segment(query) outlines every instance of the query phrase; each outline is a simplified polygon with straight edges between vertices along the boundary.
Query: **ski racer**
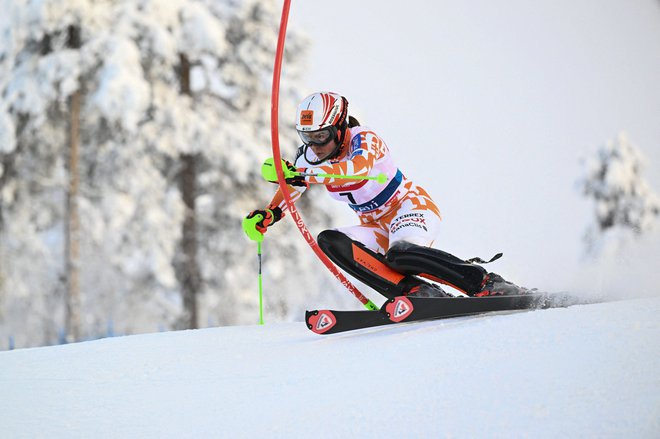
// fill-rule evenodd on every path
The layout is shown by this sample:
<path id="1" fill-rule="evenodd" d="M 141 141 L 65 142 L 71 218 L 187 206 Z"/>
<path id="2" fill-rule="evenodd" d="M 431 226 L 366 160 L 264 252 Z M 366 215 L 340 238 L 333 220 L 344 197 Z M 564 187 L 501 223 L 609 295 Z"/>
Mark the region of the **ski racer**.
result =
<path id="1" fill-rule="evenodd" d="M 301 197 L 310 184 L 323 184 L 332 198 L 346 203 L 359 216 L 359 225 L 323 231 L 317 237 L 318 245 L 331 260 L 345 271 L 388 298 L 404 295 L 420 297 L 443 297 L 447 295 L 441 287 L 422 278 L 448 285 L 470 296 L 522 294 L 528 291 L 511 283 L 494 273 L 489 273 L 477 263 L 487 262 L 478 258 L 464 260 L 432 247 L 437 239 L 441 218 L 439 209 L 427 192 L 405 176 L 397 166 L 386 143 L 373 131 L 359 123 L 354 117 L 349 115 L 347 98 L 331 92 L 316 92 L 305 98 L 297 108 L 296 129 L 303 143 L 298 150 L 294 165 L 285 161 L 288 170 L 310 174 L 328 174 L 350 176 L 375 176 L 383 172 L 387 178 L 384 184 L 374 180 L 353 180 L 312 175 L 291 177 L 286 179 L 288 189 L 294 202 Z M 265 208 L 251 211 L 246 218 L 251 218 L 259 214 L 264 219 L 251 225 L 262 234 L 285 215 L 286 204 L 280 188 Z"/>

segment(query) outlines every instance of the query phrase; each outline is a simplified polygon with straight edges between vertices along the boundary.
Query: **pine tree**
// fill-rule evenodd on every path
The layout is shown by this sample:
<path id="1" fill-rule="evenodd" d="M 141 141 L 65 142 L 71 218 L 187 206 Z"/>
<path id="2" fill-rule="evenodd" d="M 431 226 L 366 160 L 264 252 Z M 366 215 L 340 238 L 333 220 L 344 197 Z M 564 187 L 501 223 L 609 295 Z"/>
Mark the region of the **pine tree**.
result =
<path id="1" fill-rule="evenodd" d="M 57 341 L 66 319 L 67 265 L 78 270 L 80 294 L 78 338 L 102 335 L 110 323 L 116 333 L 129 333 L 212 324 L 243 324 L 257 321 L 255 249 L 242 233 L 240 222 L 246 213 L 265 204 L 276 188 L 259 178 L 260 163 L 270 155 L 270 83 L 280 14 L 275 1 L 150 0 L 60 1 L 19 0 L 11 3 L 0 37 L 1 100 L 0 107 L 0 336 L 14 334 L 18 346 Z M 288 320 L 299 319 L 301 306 L 324 291 L 314 261 L 292 224 L 286 220 L 268 235 L 265 247 L 266 316 Z M 292 31 L 288 36 L 281 96 L 281 143 L 284 155 L 292 158 L 298 141 L 291 123 L 296 102 L 300 99 L 306 40 Z M 304 214 L 310 211 L 310 226 L 316 229 L 331 223 L 327 209 L 310 196 L 300 204 Z M 78 264 L 63 258 L 68 228 L 79 247 Z M 77 166 L 70 163 L 74 132 L 79 133 Z M 80 225 L 66 218 L 73 211 L 67 197 L 74 199 Z M 73 45 L 69 30 L 77 29 L 79 40 Z M 79 177 L 74 190 L 71 177 Z M 277 296 L 267 291 L 287 292 Z M 294 281 L 289 272 L 296 269 Z"/>
<path id="2" fill-rule="evenodd" d="M 634 236 L 641 236 L 651 230 L 660 213 L 660 199 L 652 190 L 643 177 L 645 160 L 639 148 L 629 141 L 625 133 L 620 133 L 616 140 L 610 141 L 597 150 L 596 156 L 587 161 L 586 176 L 581 180 L 580 185 L 583 196 L 592 201 L 594 208 L 594 222 L 587 230 L 584 237 L 587 254 L 597 254 L 601 249 L 608 236 L 614 232 L 626 232 Z"/>
<path id="3" fill-rule="evenodd" d="M 18 27 L 12 22 L 4 22 L 1 59 L 8 61 L 3 67 L 2 95 L 5 118 L 3 140 L 10 139 L 0 150 L 2 173 L 0 177 L 0 244 L 0 267 L 6 280 L 2 286 L 5 321 L 35 329 L 47 339 L 56 337 L 64 315 L 64 302 L 73 296 L 66 294 L 66 266 L 63 262 L 65 239 L 64 233 L 67 210 L 67 148 L 77 142 L 71 134 L 77 131 L 68 102 L 79 88 L 79 55 L 71 37 L 76 31 L 77 15 L 63 16 L 43 27 L 29 19 L 26 9 L 35 5 L 27 2 L 14 2 L 5 9 L 7 16 L 24 20 L 25 26 Z M 76 269 L 73 263 L 68 268 Z"/>

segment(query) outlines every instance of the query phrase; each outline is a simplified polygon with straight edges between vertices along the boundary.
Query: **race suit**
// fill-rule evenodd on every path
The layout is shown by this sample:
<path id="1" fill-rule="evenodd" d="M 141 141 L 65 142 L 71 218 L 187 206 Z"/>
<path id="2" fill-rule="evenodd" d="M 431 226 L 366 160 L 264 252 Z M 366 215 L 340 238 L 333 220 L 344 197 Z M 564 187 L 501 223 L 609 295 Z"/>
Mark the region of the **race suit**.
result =
<path id="1" fill-rule="evenodd" d="M 311 176 L 305 177 L 305 181 L 310 184 L 324 184 L 332 198 L 346 203 L 358 216 L 360 221 L 359 225 L 335 229 L 378 253 L 384 254 L 394 242 L 402 240 L 424 246 L 431 247 L 434 243 L 441 219 L 439 209 L 425 190 L 404 176 L 402 172 L 395 164 L 386 143 L 372 131 L 365 127 L 358 126 L 350 128 L 344 141 L 343 150 L 339 158 L 328 160 L 325 165 L 315 166 L 309 163 L 318 159 L 310 149 L 300 148 L 294 166 L 300 171 L 318 174 L 376 176 L 383 172 L 387 177 L 386 183 L 382 184 L 374 180 L 352 180 Z M 269 205 L 286 211 L 286 203 L 279 189 Z M 307 187 L 287 186 L 294 202 L 303 194 Z M 304 150 L 310 157 L 305 157 Z"/>

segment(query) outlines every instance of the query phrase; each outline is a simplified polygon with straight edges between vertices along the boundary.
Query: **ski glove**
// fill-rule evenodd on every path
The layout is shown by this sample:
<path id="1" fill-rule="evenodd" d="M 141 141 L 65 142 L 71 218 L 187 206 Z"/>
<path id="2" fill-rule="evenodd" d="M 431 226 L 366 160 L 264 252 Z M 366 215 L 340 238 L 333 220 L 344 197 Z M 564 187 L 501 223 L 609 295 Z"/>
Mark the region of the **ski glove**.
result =
<path id="1" fill-rule="evenodd" d="M 301 170 L 304 171 L 304 169 L 299 170 L 293 164 L 282 158 L 282 165 L 285 181 L 288 184 L 294 186 L 309 187 L 303 176 L 298 175 Z M 269 182 L 277 184 L 278 182 L 273 159 L 269 157 L 262 166 L 262 176 Z"/>
<path id="2" fill-rule="evenodd" d="M 271 209 L 267 208 L 267 209 L 254 210 L 247 215 L 243 222 L 243 229 L 250 239 L 255 240 L 262 237 L 262 235 L 266 233 L 267 229 L 283 217 L 283 213 L 280 207 L 275 207 Z M 258 235 L 255 234 L 255 229 L 260 234 Z"/>
<path id="3" fill-rule="evenodd" d="M 293 172 L 297 174 L 303 171 L 304 173 L 304 169 L 298 170 L 293 164 L 286 160 L 282 160 L 286 165 L 286 169 L 284 170 L 285 180 L 286 183 L 293 186 L 307 187 L 308 183 L 305 181 L 305 177 L 299 175 L 291 176 Z"/>

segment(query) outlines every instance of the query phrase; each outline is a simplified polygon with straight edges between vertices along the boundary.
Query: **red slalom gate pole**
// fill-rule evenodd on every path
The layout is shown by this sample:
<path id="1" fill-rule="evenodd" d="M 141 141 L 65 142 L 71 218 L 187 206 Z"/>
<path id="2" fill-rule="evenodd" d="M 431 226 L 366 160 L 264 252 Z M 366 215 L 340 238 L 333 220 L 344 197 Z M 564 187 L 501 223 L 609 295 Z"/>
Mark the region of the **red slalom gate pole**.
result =
<path id="1" fill-rule="evenodd" d="M 271 106 L 271 128 L 272 148 L 275 168 L 279 186 L 293 220 L 304 238 L 317 256 L 337 279 L 369 310 L 378 310 L 377 306 L 360 292 L 338 269 L 321 250 L 306 226 L 295 206 L 287 188 L 281 162 L 281 155 L 279 143 L 279 131 L 278 127 L 279 119 L 279 90 L 282 62 L 289 11 L 291 0 L 284 0 L 276 53 L 273 76 Z"/>

